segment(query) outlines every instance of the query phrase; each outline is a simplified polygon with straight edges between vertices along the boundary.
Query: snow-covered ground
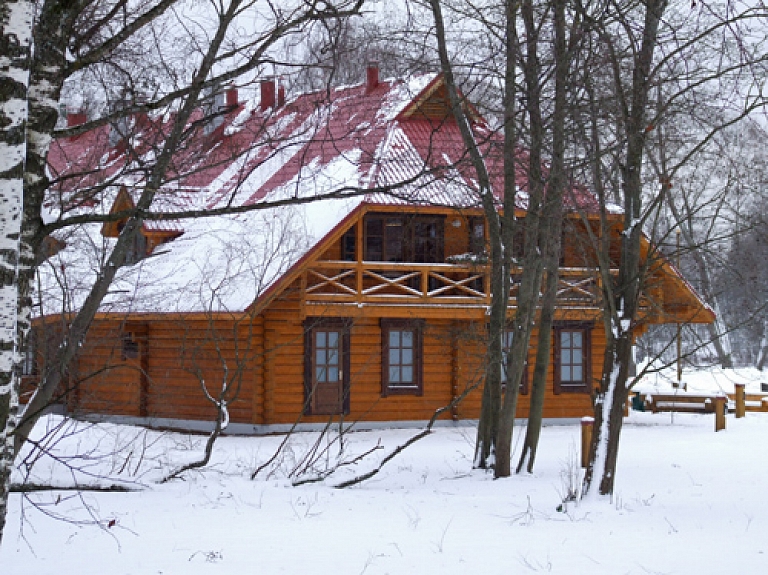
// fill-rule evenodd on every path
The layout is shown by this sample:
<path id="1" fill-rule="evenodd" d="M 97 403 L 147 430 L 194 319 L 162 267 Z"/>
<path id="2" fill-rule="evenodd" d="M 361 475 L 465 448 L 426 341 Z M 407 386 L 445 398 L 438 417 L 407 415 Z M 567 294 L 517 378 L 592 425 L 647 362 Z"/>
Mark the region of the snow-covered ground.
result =
<path id="1" fill-rule="evenodd" d="M 380 444 L 371 457 L 344 467 L 323 482 L 293 486 L 288 476 L 315 442 L 316 434 L 296 434 L 283 454 L 251 481 L 250 473 L 269 459 L 284 437 L 229 437 L 219 440 L 213 462 L 205 471 L 188 473 L 181 479 L 158 485 L 157 480 L 170 470 L 198 455 L 205 439 L 110 425 L 64 427 L 55 448 L 59 463 L 40 457 L 30 471 L 33 481 L 68 485 L 77 480 L 89 484 L 122 484 L 139 489 L 128 493 L 46 491 L 27 496 L 13 495 L 0 560 L 0 573 L 89 575 L 305 573 L 333 575 L 511 573 L 672 574 L 765 573 L 768 555 L 768 414 L 749 413 L 745 419 L 728 418 L 726 431 L 714 433 L 713 415 L 631 413 L 625 423 L 614 500 L 561 504 L 564 497 L 576 483 L 579 425 L 552 426 L 544 428 L 536 471 L 495 482 L 489 474 L 471 469 L 474 428 L 441 428 L 397 456 L 374 478 L 350 489 L 334 489 L 340 481 L 365 470 L 418 430 L 394 430 L 352 433 L 345 437 L 345 461 Z M 735 374 L 712 372 L 685 375 L 690 382 L 711 390 Z M 337 443 L 314 464 L 319 472 L 338 457 Z M 745 372 L 736 375 L 756 382 L 758 374 Z M 50 427 L 61 420 L 49 418 Z"/>

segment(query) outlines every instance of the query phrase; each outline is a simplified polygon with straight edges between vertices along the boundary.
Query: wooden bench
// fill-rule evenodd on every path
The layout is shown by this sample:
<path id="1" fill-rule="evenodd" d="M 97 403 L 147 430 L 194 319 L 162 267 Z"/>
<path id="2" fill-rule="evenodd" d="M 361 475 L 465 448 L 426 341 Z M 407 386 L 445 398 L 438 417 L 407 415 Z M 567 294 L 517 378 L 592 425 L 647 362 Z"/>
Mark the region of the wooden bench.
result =
<path id="1" fill-rule="evenodd" d="M 689 413 L 715 413 L 715 432 L 722 430 L 726 427 L 725 416 L 728 406 L 728 397 L 724 394 L 694 394 L 681 391 L 676 393 L 649 393 L 641 394 L 645 410 L 653 413 L 666 412 Z"/>
<path id="2" fill-rule="evenodd" d="M 726 395 L 706 394 L 691 394 L 683 392 L 679 393 L 653 393 L 643 394 L 645 409 L 653 413 L 666 412 L 707 413 L 714 413 L 715 409 L 716 401 L 726 401 Z"/>

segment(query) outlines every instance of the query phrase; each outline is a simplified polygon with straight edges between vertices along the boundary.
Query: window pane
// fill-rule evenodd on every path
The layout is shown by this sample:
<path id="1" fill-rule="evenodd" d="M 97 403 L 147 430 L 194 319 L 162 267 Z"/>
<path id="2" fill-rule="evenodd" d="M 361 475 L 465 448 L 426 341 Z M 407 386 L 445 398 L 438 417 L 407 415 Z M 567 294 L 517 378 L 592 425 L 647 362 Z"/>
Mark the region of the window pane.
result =
<path id="1" fill-rule="evenodd" d="M 401 383 L 413 383 L 413 368 L 409 366 L 404 366 L 401 371 Z"/>
<path id="2" fill-rule="evenodd" d="M 567 365 L 562 365 L 561 368 L 561 380 L 564 381 L 571 381 L 571 366 Z"/>
<path id="3" fill-rule="evenodd" d="M 576 332 L 572 332 L 573 346 L 573 347 L 577 348 L 581 348 L 582 346 L 582 333 L 577 331 Z"/>
<path id="4" fill-rule="evenodd" d="M 401 356 L 400 349 L 391 347 L 389 351 L 389 361 L 390 365 L 399 365 L 401 362 Z"/>
<path id="5" fill-rule="evenodd" d="M 400 368 L 396 366 L 390 366 L 389 371 L 389 383 L 400 383 Z"/>
<path id="6" fill-rule="evenodd" d="M 326 350 L 322 348 L 316 350 L 316 363 L 318 366 L 322 366 L 326 364 L 327 362 Z"/>
<path id="7" fill-rule="evenodd" d="M 402 347 L 413 348 L 413 331 L 403 331 L 399 333 L 403 334 L 402 335 Z"/>
<path id="8" fill-rule="evenodd" d="M 401 363 L 405 365 L 413 365 L 413 349 L 407 348 L 402 350 L 401 359 Z"/>
<path id="9" fill-rule="evenodd" d="M 331 382 L 335 382 L 339 380 L 339 371 L 338 367 L 329 367 L 328 370 L 328 377 L 327 381 Z"/>
<path id="10" fill-rule="evenodd" d="M 328 332 L 328 347 L 337 347 L 338 345 L 338 336 L 339 336 L 338 332 L 332 331 L 334 332 Z"/>
<path id="11" fill-rule="evenodd" d="M 572 372 L 572 381 L 578 381 L 580 382 L 584 380 L 582 367 L 581 365 L 577 365 L 573 367 Z"/>
<path id="12" fill-rule="evenodd" d="M 577 364 L 579 365 L 583 363 L 582 358 L 582 350 L 578 348 L 577 348 L 573 350 L 573 364 Z"/>
<path id="13" fill-rule="evenodd" d="M 338 350 L 336 349 L 329 349 L 328 352 L 327 363 L 330 367 L 330 365 L 336 365 L 336 367 L 339 363 Z"/>
<path id="14" fill-rule="evenodd" d="M 316 346 L 319 347 L 326 347 L 326 332 L 321 331 L 317 331 L 316 334 Z"/>
<path id="15" fill-rule="evenodd" d="M 380 218 L 375 218 L 367 218 L 366 223 L 366 231 L 368 235 L 374 235 L 381 236 L 383 233 L 383 220 Z"/>
<path id="16" fill-rule="evenodd" d="M 389 334 L 389 344 L 390 348 L 400 348 L 400 332 L 392 330 Z"/>
<path id="17" fill-rule="evenodd" d="M 315 373 L 316 381 L 320 383 L 325 382 L 327 381 L 326 376 L 326 368 L 322 366 L 318 366 L 320 367 L 316 367 Z"/>
<path id="18" fill-rule="evenodd" d="M 564 332 L 561 332 L 561 344 L 563 348 L 570 348 L 571 346 L 571 333 L 566 331 L 562 331 Z"/>

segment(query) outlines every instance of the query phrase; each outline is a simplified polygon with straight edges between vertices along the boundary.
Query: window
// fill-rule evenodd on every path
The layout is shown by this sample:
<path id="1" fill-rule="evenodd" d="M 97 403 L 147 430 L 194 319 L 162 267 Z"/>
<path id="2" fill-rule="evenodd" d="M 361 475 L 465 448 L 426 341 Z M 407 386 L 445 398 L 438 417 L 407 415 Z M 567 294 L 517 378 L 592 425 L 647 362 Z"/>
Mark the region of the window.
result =
<path id="1" fill-rule="evenodd" d="M 480 217 L 469 217 L 469 249 L 472 254 L 476 256 L 482 256 L 486 254 L 485 223 L 484 218 Z"/>
<path id="2" fill-rule="evenodd" d="M 357 225 L 353 225 L 342 237 L 341 242 L 341 259 L 344 261 L 357 261 L 356 248 Z"/>
<path id="3" fill-rule="evenodd" d="M 371 214 L 365 217 L 364 260 L 369 261 L 433 263 L 443 262 L 444 217 L 434 216 L 416 216 Z"/>
<path id="4" fill-rule="evenodd" d="M 510 359 L 509 355 L 511 351 L 514 335 L 514 331 L 511 329 L 505 329 L 502 341 L 502 367 L 501 378 L 502 386 L 505 386 L 507 381 L 507 372 Z M 526 358 L 523 374 L 520 382 L 519 393 L 525 395 L 528 393 L 528 363 Z"/>
<path id="5" fill-rule="evenodd" d="M 382 347 L 382 395 L 399 394 L 406 394 L 421 395 L 423 391 L 422 384 L 422 340 L 423 322 L 411 320 L 393 320 L 381 319 Z"/>
<path id="6" fill-rule="evenodd" d="M 350 321 L 346 319 L 308 318 L 305 323 L 305 414 L 324 415 L 344 414 L 349 412 L 349 359 L 350 355 L 349 336 Z"/>
<path id="7" fill-rule="evenodd" d="M 590 393 L 590 361 L 591 325 L 566 323 L 554 326 L 555 346 L 554 393 L 575 392 Z"/>

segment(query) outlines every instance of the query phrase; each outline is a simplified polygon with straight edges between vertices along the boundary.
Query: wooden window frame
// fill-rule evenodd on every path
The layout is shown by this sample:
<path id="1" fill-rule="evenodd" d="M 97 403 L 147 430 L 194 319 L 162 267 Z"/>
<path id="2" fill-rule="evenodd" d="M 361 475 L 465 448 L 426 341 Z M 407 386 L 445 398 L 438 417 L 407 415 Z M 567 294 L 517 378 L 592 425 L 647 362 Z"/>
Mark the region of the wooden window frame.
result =
<path id="1" fill-rule="evenodd" d="M 327 318 L 309 317 L 304 322 L 304 415 L 332 415 L 314 410 L 312 398 L 314 383 L 315 331 L 319 330 L 334 329 L 341 331 L 340 362 L 343 398 L 342 403 L 342 411 L 337 415 L 348 415 L 350 411 L 350 357 L 351 353 L 350 332 L 352 324 L 352 320 L 348 318 Z"/>
<path id="2" fill-rule="evenodd" d="M 381 363 L 381 393 L 383 397 L 394 395 L 408 395 L 423 396 L 423 340 L 424 320 L 398 319 L 388 319 L 384 318 L 380 320 L 381 330 L 381 346 L 382 350 Z M 413 331 L 413 360 L 412 364 L 413 374 L 413 383 L 407 384 L 397 383 L 393 384 L 389 382 L 390 370 L 390 334 L 394 331 Z"/>
<path id="3" fill-rule="evenodd" d="M 594 324 L 581 322 L 558 322 L 553 325 L 554 347 L 554 394 L 569 393 L 591 393 L 591 337 Z M 561 336 L 563 332 L 582 333 L 582 370 L 583 378 L 582 382 L 574 381 L 563 382 L 561 378 L 562 344 Z"/>
<path id="4" fill-rule="evenodd" d="M 502 344 L 502 367 L 501 376 L 502 390 L 504 390 L 506 383 L 506 367 L 507 359 L 511 346 L 511 341 L 507 341 L 508 335 L 514 335 L 514 328 L 511 326 L 504 328 Z M 529 393 L 529 380 L 528 375 L 529 367 L 527 353 L 526 351 L 526 358 L 524 364 L 523 374 L 520 383 L 519 390 L 519 394 L 526 395 Z"/>

